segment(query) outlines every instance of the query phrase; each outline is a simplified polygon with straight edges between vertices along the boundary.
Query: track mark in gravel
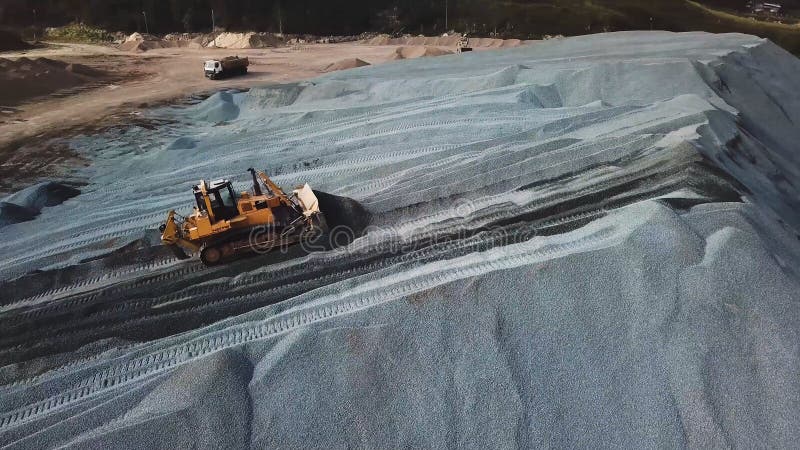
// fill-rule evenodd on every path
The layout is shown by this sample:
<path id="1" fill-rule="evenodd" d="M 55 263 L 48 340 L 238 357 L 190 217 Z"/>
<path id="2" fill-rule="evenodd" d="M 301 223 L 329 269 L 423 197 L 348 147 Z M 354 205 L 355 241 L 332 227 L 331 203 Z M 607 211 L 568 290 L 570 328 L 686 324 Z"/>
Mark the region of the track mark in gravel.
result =
<path id="1" fill-rule="evenodd" d="M 603 216 L 606 212 L 648 198 L 652 198 L 678 188 L 689 179 L 703 179 L 705 169 L 692 158 L 682 160 L 673 155 L 666 167 L 648 160 L 636 172 L 605 173 L 606 179 L 598 178 L 588 187 L 568 188 L 586 177 L 586 173 L 570 174 L 550 182 L 562 185 L 561 191 L 550 194 L 520 191 L 506 207 L 501 199 L 508 194 L 485 198 L 470 216 L 461 218 L 441 214 L 424 217 L 406 223 L 399 242 L 385 241 L 377 249 L 355 249 L 356 255 L 349 255 L 345 249 L 331 251 L 312 264 L 298 264 L 283 272 L 245 273 L 228 282 L 223 273 L 239 273 L 239 267 L 229 267 L 209 278 L 207 271 L 195 265 L 159 273 L 75 296 L 55 297 L 50 304 L 12 314 L 1 323 L 15 336 L 0 340 L 0 360 L 10 360 L 68 350 L 56 341 L 66 340 L 73 346 L 107 337 L 146 340 L 186 330 L 199 325 L 187 319 L 204 310 L 203 317 L 212 321 L 284 300 L 322 286 L 402 263 L 409 257 L 418 260 L 453 258 L 460 245 L 475 246 L 468 240 L 480 234 L 504 229 L 505 244 L 537 235 L 568 231 Z M 707 196 L 721 195 L 731 190 L 724 180 L 712 181 Z M 403 247 L 415 249 L 407 255 L 397 255 L 382 249 Z M 173 293 L 159 296 L 147 295 L 156 285 Z M 637 156 L 617 161 L 621 164 L 636 164 Z M 182 323 L 185 327 L 168 326 L 167 320 Z M 194 280 L 213 280 L 193 287 Z M 443 247 L 436 246 L 443 241 L 453 244 Z M 258 299 L 250 303 L 241 299 Z M 27 341 L 35 344 L 21 347 Z M 603 166 L 588 169 L 589 173 Z M 518 203 L 526 197 L 525 204 Z"/>
<path id="2" fill-rule="evenodd" d="M 564 256 L 573 252 L 593 250 L 609 244 L 618 236 L 612 228 L 602 228 L 586 236 L 550 244 L 537 242 L 533 244 L 507 247 L 493 254 L 489 251 L 481 261 L 466 260 L 453 265 L 425 270 L 428 266 L 410 270 L 411 274 L 388 285 L 376 285 L 369 282 L 347 294 L 329 297 L 323 306 L 290 310 L 257 324 L 241 326 L 134 359 L 121 366 L 111 366 L 84 380 L 58 395 L 0 415 L 0 429 L 13 427 L 95 395 L 99 395 L 155 373 L 168 370 L 176 365 L 212 352 L 253 341 L 266 339 L 317 322 L 370 307 L 446 283 L 492 271 L 502 270 Z"/>
<path id="3" fill-rule="evenodd" d="M 45 211 L 34 223 L 39 229 L 29 234 L 17 227 L 4 228 L 0 280 L 13 291 L 0 305 L 0 364 L 12 364 L 19 378 L 0 388 L 7 402 L 0 411 L 1 437 L 38 427 L 48 413 L 70 415 L 82 407 L 112 401 L 116 393 L 208 353 L 272 337 L 488 271 L 499 271 L 612 244 L 626 232 L 606 219 L 641 201 L 672 194 L 664 203 L 676 206 L 711 201 L 737 201 L 741 187 L 706 166 L 689 142 L 692 129 L 709 123 L 706 91 L 689 98 L 657 94 L 658 100 L 638 101 L 651 91 L 633 92 L 631 99 L 609 98 L 608 92 L 589 83 L 569 91 L 563 82 L 575 76 L 563 66 L 572 63 L 561 60 L 549 79 L 543 71 L 518 65 L 495 74 L 461 78 L 449 68 L 438 69 L 451 75 L 439 80 L 415 78 L 386 80 L 408 100 L 385 102 L 372 79 L 355 80 L 352 88 L 364 94 L 331 100 L 322 80 L 318 100 L 311 96 L 284 108 L 248 102 L 248 94 L 236 94 L 239 117 L 212 125 L 197 120 L 200 109 L 218 107 L 212 101 L 163 113 L 171 121 L 154 129 L 135 128 L 76 140 L 74 145 L 95 161 L 85 177 L 92 182 L 69 207 Z M 207 269 L 195 261 L 178 263 L 148 247 L 131 252 L 129 262 L 109 256 L 119 245 L 148 238 L 168 209 L 188 206 L 190 186 L 199 178 L 230 177 L 238 188 L 248 185 L 246 167 L 263 167 L 283 186 L 310 181 L 315 190 L 346 193 L 368 207 L 377 227 L 391 228 L 395 233 L 358 239 L 348 247 L 313 254 L 245 259 L 221 268 Z M 192 138 L 192 149 L 173 144 L 179 138 Z M 90 353 L 115 348 L 109 360 Z M 439 86 L 449 86 L 444 95 L 425 96 Z M 560 98 L 540 99 L 542 88 Z M 472 205 L 466 214 L 457 207 L 466 201 Z M 615 83 L 611 75 L 597 83 Z"/>

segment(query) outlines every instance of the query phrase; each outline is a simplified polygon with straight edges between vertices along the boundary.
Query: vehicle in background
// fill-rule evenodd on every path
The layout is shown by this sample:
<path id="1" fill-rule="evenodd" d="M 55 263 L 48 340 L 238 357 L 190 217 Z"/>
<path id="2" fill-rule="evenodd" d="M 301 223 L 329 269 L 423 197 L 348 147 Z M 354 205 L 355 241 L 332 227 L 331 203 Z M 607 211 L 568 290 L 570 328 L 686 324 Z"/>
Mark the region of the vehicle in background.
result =
<path id="1" fill-rule="evenodd" d="M 469 52 L 473 51 L 473 48 L 469 46 L 469 39 L 468 34 L 464 33 L 461 38 L 458 44 L 458 48 L 457 51 L 458 53 Z"/>
<path id="2" fill-rule="evenodd" d="M 240 58 L 237 56 L 229 56 L 219 60 L 209 60 L 205 62 L 204 67 L 205 76 L 210 79 L 216 79 L 238 75 L 243 75 L 247 73 L 249 62 L 248 57 Z"/>

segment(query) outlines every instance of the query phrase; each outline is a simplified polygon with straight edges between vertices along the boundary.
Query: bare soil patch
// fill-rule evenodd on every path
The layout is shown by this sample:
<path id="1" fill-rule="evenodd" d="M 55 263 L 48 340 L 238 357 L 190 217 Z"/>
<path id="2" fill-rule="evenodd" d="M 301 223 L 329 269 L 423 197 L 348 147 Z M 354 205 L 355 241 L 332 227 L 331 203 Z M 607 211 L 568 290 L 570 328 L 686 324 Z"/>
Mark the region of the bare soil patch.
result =
<path id="1" fill-rule="evenodd" d="M 0 84 L 4 85 L 0 93 L 0 106 L 15 106 L 27 100 L 65 90 L 88 85 L 95 85 L 109 78 L 109 74 L 82 64 L 65 62 L 42 57 L 31 59 L 24 57 L 15 60 L 0 58 Z"/>

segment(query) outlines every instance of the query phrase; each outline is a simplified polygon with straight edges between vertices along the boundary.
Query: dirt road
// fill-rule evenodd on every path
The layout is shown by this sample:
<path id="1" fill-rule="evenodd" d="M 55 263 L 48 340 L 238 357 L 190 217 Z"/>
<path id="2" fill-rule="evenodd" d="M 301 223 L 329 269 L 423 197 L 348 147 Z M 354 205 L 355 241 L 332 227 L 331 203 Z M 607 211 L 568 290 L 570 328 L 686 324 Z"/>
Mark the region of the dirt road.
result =
<path id="1" fill-rule="evenodd" d="M 293 81 L 318 76 L 327 65 L 348 58 L 358 58 L 374 64 L 388 61 L 397 48 L 390 46 L 373 46 L 353 44 L 314 44 L 295 47 L 260 49 L 200 49 L 178 48 L 155 49 L 144 53 L 123 52 L 107 46 L 67 44 L 56 47 L 13 53 L 1 53 L 0 57 L 11 58 L 26 57 L 30 58 L 43 57 L 79 63 L 102 69 L 110 69 L 118 73 L 135 75 L 130 81 L 108 85 L 65 98 L 46 98 L 24 105 L 5 118 L 5 123 L 0 124 L 0 148 L 19 140 L 44 134 L 54 134 L 73 127 L 101 122 L 110 115 L 122 112 L 133 112 L 139 108 L 197 93 L 227 88 L 244 88 L 265 83 Z M 250 71 L 246 76 L 214 81 L 203 78 L 202 63 L 206 59 L 220 58 L 232 54 L 250 57 Z"/>
<path id="2" fill-rule="evenodd" d="M 366 45 L 359 43 L 338 44 L 307 44 L 290 47 L 260 49 L 174 48 L 154 49 L 143 53 L 125 52 L 110 46 L 79 44 L 59 44 L 33 50 L 0 53 L 0 59 L 46 58 L 84 65 L 107 72 L 111 77 L 67 95 L 60 91 L 46 97 L 36 98 L 17 106 L 0 108 L 0 193 L 14 192 L 43 176 L 64 175 L 72 167 L 86 163 L 64 145 L 61 138 L 76 133 L 93 133 L 112 125 L 128 123 L 137 119 L 140 110 L 158 104 L 177 100 L 193 94 L 201 94 L 225 88 L 247 88 L 269 83 L 297 81 L 319 76 L 329 64 L 356 58 L 375 65 L 395 59 L 399 46 L 387 45 Z M 249 57 L 250 61 L 249 73 L 244 76 L 221 80 L 209 80 L 204 77 L 202 65 L 205 60 L 221 58 L 233 54 Z"/>

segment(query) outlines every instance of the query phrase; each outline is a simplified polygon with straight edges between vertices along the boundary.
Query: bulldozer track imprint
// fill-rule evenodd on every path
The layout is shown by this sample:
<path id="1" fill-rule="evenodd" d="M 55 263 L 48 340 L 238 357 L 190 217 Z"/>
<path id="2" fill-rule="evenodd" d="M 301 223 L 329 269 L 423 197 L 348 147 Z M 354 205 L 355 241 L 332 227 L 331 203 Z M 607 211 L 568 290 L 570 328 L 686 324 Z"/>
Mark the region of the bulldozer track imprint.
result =
<path id="1" fill-rule="evenodd" d="M 615 235 L 612 230 L 602 228 L 594 235 L 582 237 L 575 241 L 546 245 L 534 251 L 527 250 L 505 255 L 501 253 L 488 260 L 471 264 L 465 263 L 457 268 L 445 269 L 440 272 L 426 273 L 399 281 L 390 286 L 374 286 L 372 290 L 362 289 L 357 293 L 334 299 L 326 305 L 293 312 L 288 311 L 257 325 L 246 325 L 134 359 L 122 365 L 111 366 L 80 382 L 72 388 L 58 395 L 6 413 L 0 416 L 0 429 L 12 427 L 89 397 L 117 388 L 154 373 L 168 370 L 176 365 L 215 351 L 252 341 L 266 339 L 307 325 L 405 296 L 438 285 L 486 272 L 506 269 L 521 265 L 527 265 L 576 251 L 583 246 L 598 246 Z"/>
<path id="2" fill-rule="evenodd" d="M 673 48 L 638 59 L 621 44 L 611 53 L 569 60 L 547 50 L 566 44 L 557 40 L 526 49 L 447 56 L 453 67 L 426 57 L 408 63 L 409 74 L 396 74 L 389 65 L 329 74 L 308 82 L 221 92 L 201 100 L 145 111 L 140 123 L 70 140 L 70 147 L 92 163 L 69 174 L 82 183 L 79 196 L 43 210 L 33 221 L 2 227 L 0 276 L 0 426 L 0 446 L 30 446 L 61 432 L 66 437 L 55 445 L 79 444 L 69 427 L 91 418 L 80 439 L 133 429 L 122 403 L 164 385 L 187 364 L 209 356 L 243 358 L 254 372 L 262 370 L 264 354 L 317 331 L 372 325 L 395 311 L 411 312 L 398 320 L 416 321 L 415 314 L 446 311 L 447 319 L 462 320 L 444 303 L 455 289 L 483 292 L 503 277 L 524 276 L 548 286 L 568 263 L 615 254 L 668 218 L 680 221 L 710 204 L 749 202 L 760 194 L 733 176 L 745 165 L 777 165 L 766 147 L 743 131 L 747 124 L 704 80 L 714 78 Z M 480 307 L 492 307 L 499 346 L 512 345 L 504 319 L 521 311 L 516 291 L 500 299 L 481 296 Z M 685 71 L 686 82 L 641 88 L 636 71 Z M 467 70 L 468 57 L 481 64 L 479 70 Z M 734 145 L 759 147 L 760 154 Z M 703 40 L 693 34 L 686 46 Z M 527 381 L 511 373 L 518 386 Z M 791 182 L 780 187 L 793 194 Z"/>

